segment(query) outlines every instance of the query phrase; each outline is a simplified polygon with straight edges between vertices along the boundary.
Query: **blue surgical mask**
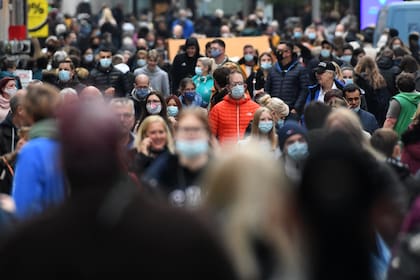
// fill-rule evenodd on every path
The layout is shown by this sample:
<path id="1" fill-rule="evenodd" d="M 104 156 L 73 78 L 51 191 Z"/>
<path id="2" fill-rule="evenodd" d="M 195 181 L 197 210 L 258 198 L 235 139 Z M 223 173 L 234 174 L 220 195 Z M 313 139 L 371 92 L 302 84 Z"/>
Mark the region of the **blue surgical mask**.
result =
<path id="1" fill-rule="evenodd" d="M 202 139 L 199 139 L 195 140 L 177 140 L 175 144 L 178 154 L 186 158 L 194 158 L 196 157 L 207 153 L 209 149 L 209 145 L 207 140 Z"/>
<path id="2" fill-rule="evenodd" d="M 244 85 L 237 85 L 232 88 L 231 93 L 232 98 L 236 99 L 240 99 L 244 96 L 245 90 Z"/>
<path id="3" fill-rule="evenodd" d="M 58 74 L 58 76 L 59 80 L 63 82 L 67 82 L 69 81 L 71 77 L 70 76 L 70 71 L 66 70 L 60 70 Z"/>
<path id="4" fill-rule="evenodd" d="M 295 142 L 287 147 L 287 155 L 291 158 L 296 161 L 300 161 L 304 159 L 308 156 L 308 147 L 307 143 Z"/>
<path id="5" fill-rule="evenodd" d="M 93 54 L 86 54 L 84 57 L 85 61 L 88 62 L 92 62 L 94 57 Z"/>
<path id="6" fill-rule="evenodd" d="M 330 50 L 326 49 L 322 49 L 320 52 L 320 54 L 323 58 L 327 58 L 330 57 L 331 53 Z"/>
<path id="7" fill-rule="evenodd" d="M 212 49 L 211 52 L 211 56 L 214 58 L 216 58 L 220 56 L 221 55 L 221 51 L 217 49 Z"/>
<path id="8" fill-rule="evenodd" d="M 194 101 L 196 94 L 196 92 L 194 91 L 186 91 L 188 92 L 184 92 L 184 95 L 185 99 L 191 102 Z"/>
<path id="9" fill-rule="evenodd" d="M 196 75 L 202 75 L 202 71 L 201 67 L 195 67 L 195 71 Z"/>
<path id="10" fill-rule="evenodd" d="M 356 113 L 358 113 L 360 110 L 360 106 L 356 107 L 351 109 L 351 110 Z"/>
<path id="11" fill-rule="evenodd" d="M 245 54 L 244 56 L 244 60 L 247 62 L 253 61 L 254 57 L 252 54 Z"/>
<path id="12" fill-rule="evenodd" d="M 302 32 L 294 32 L 294 38 L 299 39 L 302 37 Z"/>
<path id="13" fill-rule="evenodd" d="M 281 128 L 284 126 L 284 121 L 285 123 L 284 119 L 279 119 L 277 122 L 278 127 Z"/>
<path id="14" fill-rule="evenodd" d="M 145 59 L 139 59 L 137 60 L 137 64 L 140 68 L 141 67 L 145 66 L 147 62 L 146 61 Z"/>
<path id="15" fill-rule="evenodd" d="M 307 35 L 310 40 L 315 40 L 316 38 L 316 33 L 310 32 L 312 33 L 308 33 L 308 35 Z"/>
<path id="16" fill-rule="evenodd" d="M 111 66 L 112 62 L 113 61 L 109 58 L 101 58 L 100 61 L 100 66 L 103 68 L 109 68 Z"/>
<path id="17" fill-rule="evenodd" d="M 346 85 L 349 84 L 353 84 L 353 79 L 349 78 L 351 79 L 344 79 L 344 81 Z"/>
<path id="18" fill-rule="evenodd" d="M 179 110 L 177 106 L 168 106 L 167 108 L 167 112 L 168 116 L 173 117 L 177 116 L 179 111 Z"/>
<path id="19" fill-rule="evenodd" d="M 273 126 L 273 122 L 271 121 L 260 121 L 258 125 L 259 131 L 264 134 L 266 134 L 272 130 Z"/>
<path id="20" fill-rule="evenodd" d="M 261 68 L 264 70 L 268 70 L 272 68 L 272 63 L 270 62 L 265 62 L 261 63 Z"/>
<path id="21" fill-rule="evenodd" d="M 341 60 L 347 63 L 350 63 L 352 56 L 350 55 L 343 55 L 342 57 L 341 55 Z"/>
<path id="22" fill-rule="evenodd" d="M 149 93 L 149 89 L 147 88 L 137 88 L 135 91 L 136 96 L 141 100 L 143 100 Z"/>

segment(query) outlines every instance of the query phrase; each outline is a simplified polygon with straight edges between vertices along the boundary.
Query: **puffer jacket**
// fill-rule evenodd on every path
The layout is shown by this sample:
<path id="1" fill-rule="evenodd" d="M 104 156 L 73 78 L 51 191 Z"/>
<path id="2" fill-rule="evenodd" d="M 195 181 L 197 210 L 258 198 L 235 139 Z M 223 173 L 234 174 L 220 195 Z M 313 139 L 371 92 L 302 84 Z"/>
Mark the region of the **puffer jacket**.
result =
<path id="1" fill-rule="evenodd" d="M 132 87 L 129 82 L 127 75 L 123 73 L 113 66 L 109 68 L 105 69 L 98 66 L 90 72 L 88 84 L 96 87 L 102 91 L 110 87 L 115 87 L 115 97 L 124 97 L 129 94 Z"/>
<path id="2" fill-rule="evenodd" d="M 209 120 L 212 132 L 219 140 L 222 143 L 228 141 L 238 141 L 242 139 L 249 123 L 253 118 L 255 112 L 260 106 L 252 100 L 248 94 L 245 94 L 244 99 L 236 100 L 227 95 L 225 96 L 223 101 L 214 106 L 212 110 L 210 111 Z"/>
<path id="3" fill-rule="evenodd" d="M 277 63 L 274 64 L 268 75 L 265 85 L 265 91 L 269 93 L 273 97 L 277 97 L 281 99 L 289 106 L 290 110 L 295 109 L 298 113 L 302 113 L 305 100 L 307 96 L 307 88 L 309 85 L 309 76 L 307 70 L 295 59 L 290 65 L 283 68 Z"/>

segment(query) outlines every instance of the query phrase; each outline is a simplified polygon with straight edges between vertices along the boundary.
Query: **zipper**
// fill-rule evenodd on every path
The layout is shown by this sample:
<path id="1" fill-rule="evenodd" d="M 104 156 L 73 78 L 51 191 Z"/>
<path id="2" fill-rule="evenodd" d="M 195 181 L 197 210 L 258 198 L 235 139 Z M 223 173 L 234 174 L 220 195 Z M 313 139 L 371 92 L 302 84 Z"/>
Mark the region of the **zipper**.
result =
<path id="1" fill-rule="evenodd" d="M 238 103 L 236 104 L 237 110 L 237 114 L 236 118 L 237 122 L 237 141 L 241 140 L 240 139 L 240 135 L 239 122 L 239 105 Z"/>

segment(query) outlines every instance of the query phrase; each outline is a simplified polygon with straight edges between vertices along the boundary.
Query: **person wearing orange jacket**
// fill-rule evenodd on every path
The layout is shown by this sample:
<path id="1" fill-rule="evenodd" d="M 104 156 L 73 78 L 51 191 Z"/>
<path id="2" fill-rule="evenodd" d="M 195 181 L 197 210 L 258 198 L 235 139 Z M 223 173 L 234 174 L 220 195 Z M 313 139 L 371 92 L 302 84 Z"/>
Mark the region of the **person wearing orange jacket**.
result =
<path id="1" fill-rule="evenodd" d="M 245 133 L 246 128 L 251 120 L 252 120 L 255 112 L 260 106 L 252 100 L 246 90 L 246 84 L 244 81 L 244 77 L 240 71 L 233 71 L 229 76 L 229 84 L 228 86 L 229 92 L 220 103 L 214 106 L 209 115 L 209 120 L 212 132 L 216 136 L 220 143 L 229 142 L 236 142 L 242 139 Z"/>

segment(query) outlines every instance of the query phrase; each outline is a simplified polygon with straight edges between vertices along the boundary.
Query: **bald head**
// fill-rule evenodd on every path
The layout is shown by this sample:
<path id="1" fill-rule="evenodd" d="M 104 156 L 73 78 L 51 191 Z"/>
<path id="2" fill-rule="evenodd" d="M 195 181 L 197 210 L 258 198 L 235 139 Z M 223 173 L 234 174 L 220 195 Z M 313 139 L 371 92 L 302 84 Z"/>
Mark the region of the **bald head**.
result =
<path id="1" fill-rule="evenodd" d="M 97 88 L 93 86 L 87 86 L 80 92 L 79 97 L 82 100 L 103 100 L 103 96 L 100 90 Z"/>
<path id="2" fill-rule="evenodd" d="M 135 79 L 135 84 L 133 85 L 137 88 L 148 88 L 150 85 L 150 80 L 148 76 L 144 74 L 138 74 Z"/>
<path id="3" fill-rule="evenodd" d="M 146 50 L 148 49 L 147 42 L 144 38 L 139 38 L 136 43 L 137 47 L 137 49 L 142 49 Z"/>

